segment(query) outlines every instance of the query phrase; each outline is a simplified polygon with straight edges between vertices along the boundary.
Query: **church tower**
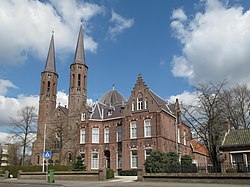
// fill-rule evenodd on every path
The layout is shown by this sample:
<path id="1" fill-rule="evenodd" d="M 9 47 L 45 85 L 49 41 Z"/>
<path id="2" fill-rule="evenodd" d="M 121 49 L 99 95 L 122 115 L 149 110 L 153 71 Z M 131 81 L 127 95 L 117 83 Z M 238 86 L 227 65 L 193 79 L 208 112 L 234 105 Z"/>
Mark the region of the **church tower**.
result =
<path id="1" fill-rule="evenodd" d="M 43 134 L 44 126 L 48 119 L 56 109 L 56 99 L 57 89 L 58 75 L 56 71 L 55 60 L 54 38 L 53 34 L 52 34 L 46 63 L 44 71 L 41 74 L 40 93 L 39 108 L 38 123 L 38 127 L 37 138 L 43 138 Z"/>
<path id="2" fill-rule="evenodd" d="M 83 36 L 83 29 L 81 24 L 80 28 L 76 47 L 74 59 L 73 63 L 70 66 L 70 81 L 69 96 L 68 103 L 69 113 L 69 117 L 79 117 L 84 115 L 85 117 L 86 107 L 86 103 L 87 83 L 87 77 L 88 67 L 85 63 L 84 47 Z"/>

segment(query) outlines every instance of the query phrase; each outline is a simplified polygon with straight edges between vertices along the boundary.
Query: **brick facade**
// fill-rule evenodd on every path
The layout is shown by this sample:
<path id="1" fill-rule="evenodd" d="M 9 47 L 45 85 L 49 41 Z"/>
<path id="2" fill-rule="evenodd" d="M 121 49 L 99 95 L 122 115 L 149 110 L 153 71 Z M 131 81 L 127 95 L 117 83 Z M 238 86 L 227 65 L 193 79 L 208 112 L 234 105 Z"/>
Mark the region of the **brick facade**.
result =
<path id="1" fill-rule="evenodd" d="M 78 155 L 83 156 L 87 170 L 93 170 L 108 167 L 116 171 L 121 170 L 142 169 L 147 155 L 152 151 L 174 152 L 178 151 L 179 157 L 185 154 L 191 155 L 191 150 L 190 146 L 191 134 L 190 128 L 179 120 L 179 110 L 178 101 L 176 105 L 170 105 L 151 90 L 144 82 L 141 74 L 139 74 L 136 83 L 131 92 L 130 98 L 126 101 L 123 96 L 113 89 L 97 101 L 93 107 L 87 107 L 86 102 L 87 88 L 87 74 L 88 68 L 84 61 L 84 49 L 82 44 L 83 55 L 79 51 L 81 35 L 81 28 L 80 30 L 74 63 L 70 67 L 69 108 L 59 106 L 55 108 L 57 77 L 56 72 L 49 72 L 45 71 L 42 73 L 39 109 L 38 136 L 33 145 L 32 160 L 32 164 L 42 164 L 43 154 L 43 139 L 45 123 L 47 127 L 47 134 L 46 145 L 54 145 L 55 130 L 60 126 L 64 141 L 62 149 L 56 152 L 55 147 L 51 146 L 47 148 L 53 150 L 53 164 L 61 160 L 61 164 L 71 164 Z M 46 74 L 51 74 L 55 83 L 52 97 L 44 96 L 42 90 L 47 89 L 46 84 L 44 88 L 43 82 L 48 82 Z M 106 135 L 106 143 L 104 140 Z M 84 136 L 84 140 L 80 139 Z"/>

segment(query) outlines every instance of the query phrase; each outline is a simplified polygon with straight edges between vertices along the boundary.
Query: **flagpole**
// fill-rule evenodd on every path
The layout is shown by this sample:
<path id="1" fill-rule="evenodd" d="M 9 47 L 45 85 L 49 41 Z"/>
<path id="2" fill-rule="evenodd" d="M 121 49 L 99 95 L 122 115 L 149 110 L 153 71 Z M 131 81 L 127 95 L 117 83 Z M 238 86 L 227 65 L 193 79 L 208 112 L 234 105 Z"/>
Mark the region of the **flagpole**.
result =
<path id="1" fill-rule="evenodd" d="M 43 148 L 43 161 L 42 172 L 46 171 L 45 170 L 45 161 L 44 157 L 45 147 L 46 145 L 45 144 L 46 140 L 45 142 L 46 138 L 46 125 L 45 123 L 44 130 L 44 135 Z"/>

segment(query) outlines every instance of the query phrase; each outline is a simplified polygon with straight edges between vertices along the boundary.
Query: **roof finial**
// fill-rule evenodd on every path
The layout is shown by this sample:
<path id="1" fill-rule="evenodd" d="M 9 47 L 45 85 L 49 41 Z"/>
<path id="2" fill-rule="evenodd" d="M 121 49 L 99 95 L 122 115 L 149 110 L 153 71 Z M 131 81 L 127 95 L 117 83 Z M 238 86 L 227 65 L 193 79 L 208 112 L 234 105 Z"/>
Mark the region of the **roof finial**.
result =
<path id="1" fill-rule="evenodd" d="M 113 90 L 115 90 L 114 83 L 112 89 Z"/>
<path id="2" fill-rule="evenodd" d="M 142 74 L 140 72 L 138 75 L 138 78 L 142 78 Z"/>
<path id="3" fill-rule="evenodd" d="M 52 28 L 52 35 L 54 35 L 54 28 Z"/>

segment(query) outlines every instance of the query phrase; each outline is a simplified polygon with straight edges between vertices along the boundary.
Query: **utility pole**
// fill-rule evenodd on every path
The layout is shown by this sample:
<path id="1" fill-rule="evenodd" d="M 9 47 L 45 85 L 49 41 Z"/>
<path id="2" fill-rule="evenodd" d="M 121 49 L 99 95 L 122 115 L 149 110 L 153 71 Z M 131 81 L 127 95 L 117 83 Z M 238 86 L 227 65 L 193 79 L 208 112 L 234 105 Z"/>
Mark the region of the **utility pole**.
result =
<path id="1" fill-rule="evenodd" d="M 46 125 L 45 123 L 44 130 L 44 136 L 43 149 L 43 161 L 42 172 L 46 171 L 45 170 L 45 163 L 44 154 L 46 146 Z"/>
<path id="2" fill-rule="evenodd" d="M 176 113 L 176 119 L 175 123 L 176 131 L 176 152 L 179 159 L 179 154 L 178 145 L 179 135 L 181 134 L 178 133 L 178 129 L 180 114 L 179 115 L 180 111 L 178 99 L 176 99 L 176 107 L 175 105 Z"/>

